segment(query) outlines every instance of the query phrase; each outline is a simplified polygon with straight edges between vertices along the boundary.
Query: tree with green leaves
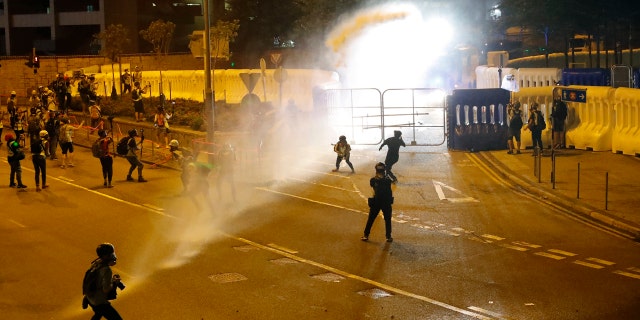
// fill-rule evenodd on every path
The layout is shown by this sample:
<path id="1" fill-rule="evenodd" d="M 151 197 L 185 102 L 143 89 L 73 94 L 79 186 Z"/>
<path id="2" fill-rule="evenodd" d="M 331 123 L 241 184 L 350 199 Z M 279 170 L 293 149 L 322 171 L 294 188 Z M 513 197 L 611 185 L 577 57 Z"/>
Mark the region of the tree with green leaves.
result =
<path id="1" fill-rule="evenodd" d="M 228 21 L 224 21 L 218 20 L 215 26 L 210 28 L 210 40 L 212 44 L 211 48 L 216 51 L 211 53 L 214 59 L 212 65 L 214 70 L 216 63 L 218 57 L 222 53 L 222 50 L 229 50 L 228 44 L 235 41 L 235 40 L 238 35 L 238 30 L 240 26 L 239 20 Z M 232 52 L 228 52 L 229 56 L 231 56 Z"/>
<path id="2" fill-rule="evenodd" d="M 140 31 L 139 33 L 144 40 L 152 44 L 154 53 L 156 53 L 158 59 L 162 55 L 166 55 L 169 51 L 174 34 L 176 26 L 173 22 L 160 19 L 150 23 L 148 28 Z M 164 97 L 162 83 L 162 71 L 160 68 L 160 84 L 159 88 L 161 103 L 162 105 L 164 102 Z"/>
<path id="3" fill-rule="evenodd" d="M 106 57 L 112 61 L 112 66 L 113 82 L 111 95 L 112 99 L 117 99 L 117 94 L 115 86 L 115 73 L 113 65 L 115 62 L 119 62 L 119 56 L 125 52 L 132 40 L 128 38 L 128 30 L 121 24 L 116 24 L 118 25 L 111 24 L 104 30 L 98 34 L 93 35 L 95 41 L 99 41 L 101 44 L 100 54 L 105 57 Z"/>

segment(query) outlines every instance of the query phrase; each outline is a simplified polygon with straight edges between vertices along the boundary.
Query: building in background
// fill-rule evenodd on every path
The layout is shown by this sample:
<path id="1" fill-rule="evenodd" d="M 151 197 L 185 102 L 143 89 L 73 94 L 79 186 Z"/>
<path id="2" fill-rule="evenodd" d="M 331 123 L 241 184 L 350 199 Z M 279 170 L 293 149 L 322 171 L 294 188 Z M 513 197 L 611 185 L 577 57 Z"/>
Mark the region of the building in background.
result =
<path id="1" fill-rule="evenodd" d="M 99 33 L 111 24 L 123 24 L 130 32 L 131 46 L 127 53 L 151 52 L 151 46 L 139 37 L 139 31 L 147 28 L 152 21 L 162 19 L 176 24 L 176 31 L 171 51 L 188 52 L 189 35 L 195 30 L 203 28 L 202 0 L 29 0 L 0 0 L 0 56 L 10 56 L 29 55 L 34 47 L 41 55 L 65 55 L 96 54 L 100 48 L 94 41 L 93 35 Z M 218 4 L 222 1 L 213 0 Z"/>

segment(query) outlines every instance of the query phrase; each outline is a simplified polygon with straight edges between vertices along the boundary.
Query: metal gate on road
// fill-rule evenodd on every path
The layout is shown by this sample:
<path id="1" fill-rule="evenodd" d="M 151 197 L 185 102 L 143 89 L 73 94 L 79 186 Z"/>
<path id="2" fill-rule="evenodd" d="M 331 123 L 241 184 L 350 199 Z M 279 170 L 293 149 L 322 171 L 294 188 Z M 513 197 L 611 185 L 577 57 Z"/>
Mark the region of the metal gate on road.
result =
<path id="1" fill-rule="evenodd" d="M 346 134 L 351 144 L 368 145 L 380 144 L 385 138 L 392 136 L 394 130 L 402 131 L 405 142 L 410 145 L 419 146 L 436 146 L 444 144 L 446 140 L 446 112 L 445 103 L 446 93 L 440 89 L 428 88 L 406 88 L 388 89 L 383 92 L 375 88 L 349 88 L 347 89 L 332 89 L 326 90 L 326 99 L 329 125 L 339 134 Z"/>

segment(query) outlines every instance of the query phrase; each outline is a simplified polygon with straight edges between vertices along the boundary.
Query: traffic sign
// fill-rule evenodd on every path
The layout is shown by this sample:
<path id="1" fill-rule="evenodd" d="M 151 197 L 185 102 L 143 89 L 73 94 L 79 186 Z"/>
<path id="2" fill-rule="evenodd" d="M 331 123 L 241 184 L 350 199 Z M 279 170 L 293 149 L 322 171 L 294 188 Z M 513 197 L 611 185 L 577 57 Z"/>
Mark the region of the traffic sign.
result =
<path id="1" fill-rule="evenodd" d="M 571 102 L 586 103 L 587 97 L 586 89 L 562 89 L 562 101 Z"/>

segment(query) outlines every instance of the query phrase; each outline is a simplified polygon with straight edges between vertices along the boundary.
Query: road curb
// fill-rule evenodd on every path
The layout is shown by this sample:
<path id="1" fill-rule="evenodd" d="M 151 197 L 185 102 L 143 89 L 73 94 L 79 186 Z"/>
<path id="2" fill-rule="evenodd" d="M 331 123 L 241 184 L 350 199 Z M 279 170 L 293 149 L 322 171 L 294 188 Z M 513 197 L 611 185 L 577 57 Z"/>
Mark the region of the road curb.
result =
<path id="1" fill-rule="evenodd" d="M 635 241 L 640 241 L 640 226 L 637 226 L 620 218 L 612 216 L 602 211 L 596 209 L 582 202 L 567 198 L 567 197 L 550 192 L 521 177 L 489 152 L 478 152 L 478 155 L 483 158 L 493 172 L 511 183 L 515 190 L 537 196 L 539 199 L 551 204 L 579 217 L 613 230 L 622 235 Z"/>

